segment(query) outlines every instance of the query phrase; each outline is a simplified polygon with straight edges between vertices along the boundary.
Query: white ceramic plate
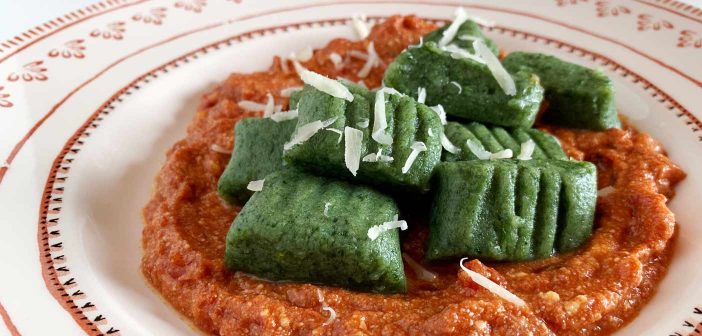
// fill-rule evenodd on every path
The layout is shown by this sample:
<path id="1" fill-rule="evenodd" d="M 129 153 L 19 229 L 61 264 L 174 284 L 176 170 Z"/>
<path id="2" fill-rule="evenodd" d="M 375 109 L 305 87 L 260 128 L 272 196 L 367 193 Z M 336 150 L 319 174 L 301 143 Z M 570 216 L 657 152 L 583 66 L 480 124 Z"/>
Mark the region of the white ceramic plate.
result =
<path id="1" fill-rule="evenodd" d="M 141 223 L 140 213 L 168 147 L 184 135 L 200 96 L 230 72 L 245 72 L 268 68 L 272 55 L 285 55 L 304 46 L 320 47 L 334 37 L 355 37 L 347 22 L 350 13 L 362 12 L 379 20 L 393 13 L 415 13 L 427 18 L 450 19 L 457 4 L 466 7 L 472 14 L 496 21 L 498 25 L 486 33 L 505 49 L 543 51 L 574 62 L 603 69 L 616 83 L 618 106 L 640 128 L 662 142 L 672 158 L 689 174 L 670 204 L 679 222 L 679 237 L 671 267 L 653 299 L 619 335 L 697 335 L 702 329 L 702 268 L 700 264 L 702 228 L 698 213 L 702 192 L 702 99 L 702 10 L 669 0 L 582 0 L 524 1 L 496 4 L 486 1 L 329 1 L 309 0 L 292 2 L 211 0 L 108 0 L 76 12 L 65 15 L 0 44 L 0 163 L 6 161 L 0 171 L 0 312 L 7 328 L 0 327 L 0 333 L 31 335 L 58 334 L 187 335 L 195 332 L 148 287 L 139 270 Z"/>

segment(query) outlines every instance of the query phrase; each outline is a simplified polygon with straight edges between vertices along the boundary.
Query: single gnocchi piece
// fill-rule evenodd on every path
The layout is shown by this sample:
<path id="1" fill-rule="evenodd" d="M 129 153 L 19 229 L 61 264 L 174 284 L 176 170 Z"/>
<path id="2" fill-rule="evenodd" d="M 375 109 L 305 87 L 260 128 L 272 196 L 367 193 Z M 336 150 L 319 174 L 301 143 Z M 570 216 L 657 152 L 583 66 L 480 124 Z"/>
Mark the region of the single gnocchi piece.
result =
<path id="1" fill-rule="evenodd" d="M 523 144 L 529 141 L 533 141 L 535 146 L 529 158 L 538 159 L 568 159 L 557 139 L 548 133 L 535 129 L 516 128 L 512 129 L 495 126 L 486 126 L 476 122 L 465 124 L 454 122 L 448 122 L 444 129 L 445 137 L 460 150 L 453 153 L 445 150 L 442 156 L 443 161 L 463 161 L 479 159 L 468 146 L 468 141 L 472 142 L 482 149 L 493 153 L 508 149 L 512 151 L 515 158 L 521 153 Z"/>
<path id="2" fill-rule="evenodd" d="M 347 182 L 309 175 L 294 169 L 287 168 L 266 176 L 263 189 L 252 196 L 235 219 L 228 233 L 226 243 L 225 262 L 228 269 L 241 271 L 271 280 L 306 282 L 347 287 L 352 289 L 386 293 L 401 293 L 407 290 L 400 248 L 399 234 L 397 229 L 381 232 L 373 239 L 369 238 L 369 229 L 387 222 L 393 222 L 399 210 L 392 199 L 368 187 L 351 184 Z"/>
<path id="3" fill-rule="evenodd" d="M 579 65 L 563 61 L 553 56 L 536 53 L 514 52 L 507 55 L 503 62 L 504 66 L 511 71 L 528 70 L 538 75 L 544 88 L 548 108 L 542 119 L 548 122 L 568 127 L 596 130 L 603 130 L 611 128 L 620 128 L 621 124 L 616 111 L 614 87 L 610 79 L 602 72 Z"/>
<path id="4" fill-rule="evenodd" d="M 597 194 L 596 168 L 592 163 L 566 160 L 489 160 L 476 160 L 444 163 L 437 167 L 435 175 L 435 195 L 430 224 L 430 231 L 427 245 L 426 258 L 430 260 L 464 257 L 484 258 L 488 260 L 505 261 L 527 260 L 547 257 L 557 252 L 570 251 L 582 245 L 592 232 Z"/>
<path id="5" fill-rule="evenodd" d="M 299 113 L 296 133 L 284 152 L 284 160 L 290 164 L 312 173 L 350 180 L 354 182 L 374 185 L 387 189 L 426 191 L 435 165 L 440 162 L 441 152 L 440 136 L 442 127 L 440 118 L 433 110 L 409 97 L 386 88 L 377 93 L 359 87 L 345 84 L 354 97 L 352 101 L 334 97 L 308 85 L 294 97 Z M 318 130 L 303 140 L 298 134 L 311 125 L 317 125 Z"/>
<path id="6" fill-rule="evenodd" d="M 471 121 L 509 127 L 522 127 L 527 128 L 533 125 L 543 97 L 543 90 L 536 75 L 527 71 L 519 71 L 506 75 L 513 82 L 515 91 L 513 95 L 507 94 L 487 64 L 477 61 L 475 56 L 463 57 L 461 52 L 447 50 L 432 42 L 426 42 L 420 47 L 410 48 L 401 54 L 388 66 L 384 78 L 384 84 L 401 92 L 415 97 L 418 93 L 419 88 L 424 88 L 426 93 L 426 104 L 430 106 L 441 105 L 448 115 Z"/>
<path id="7" fill-rule="evenodd" d="M 283 164 L 282 156 L 284 143 L 288 141 L 295 128 L 296 120 L 290 120 L 277 122 L 268 118 L 245 118 L 236 123 L 234 134 L 234 149 L 230 160 L 218 182 L 218 194 L 228 202 L 234 204 L 244 204 L 249 198 L 253 192 L 247 188 L 249 182 L 262 179 L 267 175 L 282 168 Z"/>

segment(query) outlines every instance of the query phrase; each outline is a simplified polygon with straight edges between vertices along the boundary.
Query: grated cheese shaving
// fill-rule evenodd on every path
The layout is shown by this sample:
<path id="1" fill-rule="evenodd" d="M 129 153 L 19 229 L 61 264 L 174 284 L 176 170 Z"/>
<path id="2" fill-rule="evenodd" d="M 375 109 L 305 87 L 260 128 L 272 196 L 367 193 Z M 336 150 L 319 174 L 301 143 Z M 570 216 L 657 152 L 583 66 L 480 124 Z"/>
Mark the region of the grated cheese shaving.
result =
<path id="1" fill-rule="evenodd" d="M 457 87 L 459 91 L 458 90 L 458 94 L 461 94 L 462 92 L 462 87 L 459 83 L 455 81 L 451 81 L 450 83 Z"/>
<path id="2" fill-rule="evenodd" d="M 398 215 L 396 214 L 393 219 L 394 220 L 378 225 L 376 225 L 370 228 L 369 229 L 367 234 L 370 239 L 373 240 L 377 239 L 381 233 L 397 228 L 399 228 L 404 231 L 408 228 L 407 222 L 404 220 L 398 220 Z"/>
<path id="3" fill-rule="evenodd" d="M 300 73 L 304 71 L 308 71 L 305 67 L 300 64 L 297 60 L 293 60 L 292 62 L 295 70 L 298 75 L 300 75 Z"/>
<path id="4" fill-rule="evenodd" d="M 437 113 L 441 121 L 442 125 L 446 125 L 447 123 L 447 118 L 446 113 L 442 105 L 440 104 L 435 105 L 437 106 L 431 106 L 430 108 Z"/>
<path id="5" fill-rule="evenodd" d="M 513 154 L 512 150 L 510 149 L 506 149 L 495 153 L 492 153 L 490 156 L 490 160 L 499 159 L 507 159 L 512 158 Z"/>
<path id="6" fill-rule="evenodd" d="M 612 186 L 608 186 L 598 190 L 597 195 L 599 197 L 605 197 L 611 194 L 617 190 Z"/>
<path id="7" fill-rule="evenodd" d="M 371 153 L 363 157 L 362 161 L 365 162 L 393 162 L 394 158 L 390 156 L 384 155 L 382 153 L 382 148 L 380 148 L 377 153 Z"/>
<path id="8" fill-rule="evenodd" d="M 284 144 L 284 152 L 290 149 L 294 146 L 303 143 L 312 137 L 312 136 L 325 127 L 321 121 L 317 120 L 298 127 L 295 133 L 290 141 Z"/>
<path id="9" fill-rule="evenodd" d="M 346 100 L 352 102 L 354 98 L 352 93 L 342 84 L 337 81 L 303 68 L 298 72 L 302 81 L 311 86 L 334 97 L 341 98 Z"/>
<path id="10" fill-rule="evenodd" d="M 426 151 L 427 149 L 426 145 L 422 142 L 415 142 L 411 147 L 412 151 L 408 157 L 406 162 L 401 171 L 402 171 L 403 174 L 406 174 L 412 166 L 414 162 L 419 154 L 420 153 Z"/>
<path id="11" fill-rule="evenodd" d="M 370 34 L 370 30 L 367 22 L 367 18 L 365 14 L 354 14 L 352 17 L 352 26 L 357 35 L 359 39 L 364 39 Z"/>
<path id="12" fill-rule="evenodd" d="M 273 121 L 278 122 L 290 120 L 295 119 L 298 117 L 298 112 L 297 108 L 289 111 L 282 111 L 273 113 L 270 117 Z"/>
<path id="13" fill-rule="evenodd" d="M 489 160 L 491 157 L 492 153 L 489 152 L 483 149 L 482 146 L 469 139 L 466 142 L 467 145 L 472 154 L 473 154 L 480 160 Z"/>
<path id="14" fill-rule="evenodd" d="M 460 266 L 463 271 L 466 272 L 473 282 L 486 289 L 503 299 L 516 305 L 522 307 L 526 305 L 525 301 L 524 301 L 506 289 L 479 273 L 473 271 L 467 268 L 463 265 L 464 261 L 469 258 L 462 258 L 459 263 Z"/>
<path id="15" fill-rule="evenodd" d="M 369 127 L 369 119 L 367 118 L 363 118 L 361 121 L 357 122 L 357 126 L 364 129 Z"/>
<path id="16" fill-rule="evenodd" d="M 448 28 L 443 31 L 442 37 L 438 43 L 438 46 L 441 47 L 448 45 L 454 38 L 460 27 L 464 22 L 468 20 L 468 16 L 464 8 L 460 7 L 456 9 L 454 14 L 455 18 L 451 23 Z"/>
<path id="17" fill-rule="evenodd" d="M 457 59 L 470 59 L 474 61 L 482 64 L 486 64 L 485 60 L 484 60 L 478 55 L 472 53 L 465 49 L 461 48 L 454 44 L 450 44 L 450 45 L 442 47 L 441 50 L 445 51 L 450 53 L 452 58 Z"/>
<path id="18" fill-rule="evenodd" d="M 327 311 L 329 312 L 329 316 L 327 320 L 323 323 L 323 326 L 326 326 L 332 323 L 336 318 L 336 313 L 334 309 L 328 306 L 320 289 L 317 289 L 317 292 L 318 300 L 322 305 L 322 309 L 323 311 Z"/>
<path id="19" fill-rule="evenodd" d="M 446 136 L 443 132 L 440 135 L 440 140 L 443 148 L 450 153 L 455 154 L 456 154 L 461 151 L 459 147 L 455 146 Z"/>
<path id="20" fill-rule="evenodd" d="M 372 68 L 379 66 L 381 62 L 379 57 L 374 47 L 374 43 L 370 42 L 367 48 L 368 58 L 366 62 L 362 68 L 357 74 L 360 78 L 364 78 L 368 76 Z"/>
<path id="21" fill-rule="evenodd" d="M 457 37 L 460 40 L 464 41 L 468 41 L 483 40 L 481 37 L 474 36 L 472 35 L 465 34 Z"/>
<path id="22" fill-rule="evenodd" d="M 385 132 L 387 126 L 385 97 L 385 93 L 396 94 L 400 94 L 394 89 L 385 87 L 380 89 L 376 92 L 376 99 L 374 105 L 374 125 L 371 137 L 380 144 L 391 145 L 393 141 L 393 137 Z"/>
<path id="23" fill-rule="evenodd" d="M 231 154 L 233 150 L 229 150 L 215 143 L 214 143 L 210 145 L 210 149 L 215 152 L 223 154 Z"/>
<path id="24" fill-rule="evenodd" d="M 350 52 L 349 50 L 349 55 L 352 57 L 358 58 L 363 60 L 367 60 L 369 57 L 369 55 L 360 51 L 356 50 L 351 50 Z"/>
<path id="25" fill-rule="evenodd" d="M 344 158 L 347 169 L 351 172 L 353 176 L 356 176 L 359 168 L 361 157 L 362 148 L 363 132 L 357 129 L 348 126 L 344 128 L 345 147 Z"/>
<path id="26" fill-rule="evenodd" d="M 520 153 L 517 157 L 518 160 L 531 160 L 535 149 L 536 143 L 532 140 L 530 139 L 520 144 Z"/>
<path id="27" fill-rule="evenodd" d="M 408 49 L 417 48 L 422 47 L 423 45 L 423 37 L 420 36 L 420 40 L 418 44 L 416 45 L 412 45 L 408 46 Z"/>
<path id="28" fill-rule="evenodd" d="M 332 128 L 326 128 L 325 130 L 333 132 L 338 134 L 339 136 L 337 142 L 338 143 L 340 143 L 343 137 L 344 132 L 338 129 Z"/>
<path id="29" fill-rule="evenodd" d="M 262 179 L 260 180 L 250 181 L 247 186 L 247 189 L 253 191 L 261 191 L 263 188 L 264 183 L 264 179 Z"/>
<path id="30" fill-rule="evenodd" d="M 291 94 L 298 91 L 302 90 L 304 88 L 301 86 L 294 86 L 292 87 L 288 87 L 280 90 L 280 96 L 285 97 L 290 97 Z"/>
<path id="31" fill-rule="evenodd" d="M 431 128 L 428 128 L 427 132 L 428 134 L 428 136 L 433 137 L 433 132 Z"/>
<path id="32" fill-rule="evenodd" d="M 513 96 L 516 94 L 516 87 L 512 76 L 507 72 L 498 59 L 486 45 L 482 40 L 477 40 L 473 42 L 473 46 L 478 56 L 484 60 L 490 71 L 506 95 Z"/>
<path id="33" fill-rule="evenodd" d="M 426 100 L 426 89 L 423 87 L 419 87 L 418 90 L 417 102 L 420 103 L 424 104 Z"/>
<path id="34" fill-rule="evenodd" d="M 323 213 L 325 217 L 328 217 L 329 215 L 329 209 L 332 204 L 333 203 L 327 202 L 326 201 L 324 207 L 324 211 Z"/>
<path id="35" fill-rule="evenodd" d="M 337 70 L 337 71 L 342 69 L 344 65 L 343 64 L 343 59 L 338 53 L 332 52 L 334 53 L 330 53 L 328 57 L 334 66 L 335 70 Z"/>
<path id="36" fill-rule="evenodd" d="M 428 270 L 409 256 L 408 254 L 402 252 L 402 256 L 406 263 L 411 267 L 415 274 L 420 280 L 429 281 L 431 282 L 436 280 L 438 276 L 434 273 Z"/>
<path id="37" fill-rule="evenodd" d="M 263 117 L 269 117 L 274 113 L 275 107 L 275 102 L 273 96 L 269 93 L 267 93 L 267 102 L 264 110 L 263 111 Z"/>
<path id="38" fill-rule="evenodd" d="M 333 117 L 328 119 L 327 119 L 322 122 L 323 127 L 328 127 L 334 123 L 335 123 L 338 118 L 339 117 Z"/>

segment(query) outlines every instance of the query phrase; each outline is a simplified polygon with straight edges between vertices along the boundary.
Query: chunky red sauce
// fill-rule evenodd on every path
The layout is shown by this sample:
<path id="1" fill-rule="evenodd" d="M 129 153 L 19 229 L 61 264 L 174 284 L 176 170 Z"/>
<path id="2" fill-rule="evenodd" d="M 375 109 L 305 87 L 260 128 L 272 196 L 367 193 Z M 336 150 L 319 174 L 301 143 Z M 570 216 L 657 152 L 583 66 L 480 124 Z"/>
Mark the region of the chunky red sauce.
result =
<path id="1" fill-rule="evenodd" d="M 284 73 L 279 58 L 268 71 L 249 74 L 233 74 L 210 93 L 205 95 L 185 138 L 169 149 L 167 161 L 157 178 L 154 195 L 144 210 L 143 257 L 142 268 L 144 275 L 171 304 L 206 332 L 224 335 L 432 335 L 464 335 L 573 334 L 584 335 L 607 334 L 627 323 L 649 299 L 667 268 L 676 219 L 665 204 L 673 194 L 673 187 L 686 175 L 667 156 L 656 141 L 630 127 L 599 132 L 543 127 L 560 139 L 567 153 L 574 158 L 597 164 L 600 188 L 611 185 L 617 188 L 615 192 L 598 200 L 595 234 L 587 245 L 575 253 L 532 262 L 484 265 L 475 259 L 466 265 L 498 282 L 527 302 L 528 308 L 519 308 L 476 286 L 454 263 L 428 266 L 440 275 L 436 282 L 420 281 L 406 264 L 409 285 L 408 295 L 384 295 L 353 292 L 342 289 L 305 284 L 271 283 L 224 269 L 223 261 L 225 235 L 239 209 L 225 205 L 216 192 L 217 181 L 230 156 L 211 150 L 213 144 L 232 149 L 234 123 L 241 118 L 254 115 L 237 107 L 238 100 L 265 101 L 269 91 L 279 103 L 288 101 L 279 94 L 281 89 L 302 84 L 294 72 Z M 371 35 L 364 41 L 333 40 L 303 66 L 331 77 L 341 76 L 354 80 L 365 61 L 348 56 L 350 50 L 364 51 L 371 41 L 386 65 L 407 46 L 436 27 L 415 17 L 394 17 L 374 27 Z M 419 222 L 403 235 L 403 251 L 421 261 L 427 223 Z M 364 82 L 370 87 L 378 87 L 385 69 L 383 65 L 374 69 Z M 329 316 L 318 300 L 318 290 L 323 294 L 326 304 L 336 311 L 337 317 L 331 324 L 323 325 Z M 337 72 L 328 57 L 332 51 L 342 55 L 347 64 Z"/>

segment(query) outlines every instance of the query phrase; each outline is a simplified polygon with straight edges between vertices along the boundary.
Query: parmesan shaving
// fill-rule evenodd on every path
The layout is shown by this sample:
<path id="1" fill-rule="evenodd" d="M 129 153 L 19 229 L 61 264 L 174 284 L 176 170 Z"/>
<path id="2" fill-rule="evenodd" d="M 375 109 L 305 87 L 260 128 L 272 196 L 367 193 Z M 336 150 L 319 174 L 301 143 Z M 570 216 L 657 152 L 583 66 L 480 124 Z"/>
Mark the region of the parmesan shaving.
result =
<path id="1" fill-rule="evenodd" d="M 376 99 L 374 105 L 374 125 L 372 134 L 372 138 L 379 143 L 387 145 L 391 145 L 393 141 L 392 136 L 386 133 L 385 130 L 387 127 L 385 96 L 385 92 L 392 94 L 400 94 L 395 89 L 383 87 L 376 92 Z"/>
<path id="2" fill-rule="evenodd" d="M 368 54 L 368 58 L 365 63 L 361 70 L 357 74 L 360 78 L 364 78 L 369 75 L 372 68 L 376 67 L 380 65 L 380 59 L 374 47 L 374 43 L 370 42 L 367 48 Z"/>
<path id="3" fill-rule="evenodd" d="M 354 14 L 352 17 L 352 26 L 357 35 L 359 39 L 364 39 L 370 34 L 370 30 L 368 25 L 366 21 L 367 19 L 365 14 Z"/>
<path id="4" fill-rule="evenodd" d="M 267 93 L 267 102 L 264 110 L 263 111 L 263 117 L 269 117 L 274 113 L 275 107 L 275 102 L 273 96 L 269 93 Z"/>
<path id="5" fill-rule="evenodd" d="M 608 186 L 598 190 L 597 195 L 599 197 L 605 197 L 611 194 L 617 190 L 612 186 Z"/>
<path id="6" fill-rule="evenodd" d="M 482 64 L 486 64 L 485 60 L 484 60 L 478 55 L 471 53 L 467 50 L 461 48 L 454 44 L 450 44 L 441 48 L 442 50 L 450 53 L 452 58 L 457 59 L 470 59 L 474 61 Z"/>
<path id="7" fill-rule="evenodd" d="M 253 191 L 261 191 L 263 188 L 264 183 L 264 179 L 262 179 L 260 180 L 250 181 L 247 186 L 247 189 Z"/>
<path id="8" fill-rule="evenodd" d="M 229 150 L 215 143 L 214 143 L 210 145 L 210 149 L 215 152 L 223 154 L 231 154 L 233 150 Z"/>
<path id="9" fill-rule="evenodd" d="M 459 263 L 462 270 L 468 274 L 472 281 L 496 295 L 503 299 L 516 305 L 522 307 L 526 305 L 525 301 L 524 301 L 518 297 L 501 286 L 497 284 L 488 278 L 479 273 L 473 271 L 467 268 L 463 265 L 464 261 L 469 258 L 462 258 Z"/>
<path id="10" fill-rule="evenodd" d="M 426 151 L 427 149 L 426 145 L 422 142 L 415 142 L 411 147 L 412 151 L 408 157 L 407 160 L 401 170 L 403 174 L 405 174 L 409 171 L 413 164 L 419 154 L 420 153 Z"/>
<path id="11" fill-rule="evenodd" d="M 352 93 L 342 84 L 337 81 L 311 71 L 301 68 L 298 72 L 302 81 L 309 85 L 310 85 L 323 92 L 335 97 L 344 99 L 350 102 L 352 102 L 354 98 Z"/>
<path id="12" fill-rule="evenodd" d="M 301 76 L 300 74 L 304 71 L 308 71 L 305 67 L 300 64 L 297 60 L 292 60 L 293 65 L 296 72 L 297 73 Z"/>
<path id="13" fill-rule="evenodd" d="M 298 91 L 302 90 L 304 88 L 301 86 L 294 86 L 292 87 L 288 87 L 280 90 L 280 96 L 285 97 L 290 97 L 291 94 Z"/>
<path id="14" fill-rule="evenodd" d="M 433 137 L 433 132 L 431 128 L 428 128 L 427 132 L 428 136 Z"/>
<path id="15" fill-rule="evenodd" d="M 491 157 L 492 153 L 489 152 L 483 149 L 480 145 L 469 139 L 466 142 L 467 145 L 472 154 L 473 154 L 480 160 L 489 160 Z"/>
<path id="16" fill-rule="evenodd" d="M 335 70 L 341 70 L 343 67 L 343 59 L 338 53 L 332 52 L 334 53 L 330 53 L 328 57 L 334 66 Z"/>
<path id="17" fill-rule="evenodd" d="M 277 112 L 273 113 L 270 117 L 273 121 L 279 122 L 284 121 L 295 119 L 298 117 L 298 111 L 299 110 L 295 109 L 294 110 Z"/>
<path id="18" fill-rule="evenodd" d="M 520 144 L 520 153 L 517 157 L 518 160 L 531 160 L 535 149 L 536 143 L 532 140 L 530 139 Z"/>
<path id="19" fill-rule="evenodd" d="M 442 36 L 438 43 L 438 46 L 441 47 L 448 45 L 454 38 L 460 27 L 464 22 L 468 20 L 468 16 L 463 7 L 458 7 L 454 13 L 455 17 L 451 23 L 448 28 L 443 31 Z"/>
<path id="20" fill-rule="evenodd" d="M 405 261 L 412 269 L 417 277 L 421 280 L 427 281 L 431 282 L 436 280 L 438 276 L 434 273 L 428 270 L 409 256 L 408 254 L 402 252 L 402 256 Z"/>
<path id="21" fill-rule="evenodd" d="M 418 44 L 416 45 L 411 45 L 407 48 L 409 49 L 422 47 L 423 45 L 423 37 L 420 36 L 420 40 Z"/>
<path id="22" fill-rule="evenodd" d="M 382 148 L 380 148 L 377 153 L 372 153 L 367 155 L 363 157 L 362 161 L 365 162 L 393 162 L 394 158 L 390 156 L 384 155 L 382 153 Z"/>
<path id="23" fill-rule="evenodd" d="M 486 45 L 482 40 L 477 40 L 473 42 L 473 46 L 478 56 L 484 60 L 490 71 L 506 95 L 513 96 L 516 94 L 516 87 L 512 76 L 507 72 L 498 59 Z"/>
<path id="24" fill-rule="evenodd" d="M 499 159 L 507 159 L 512 158 L 513 154 L 512 150 L 510 149 L 506 149 L 495 153 L 490 154 L 490 160 Z"/>
<path id="25" fill-rule="evenodd" d="M 335 123 L 338 118 L 339 117 L 333 117 L 328 119 L 327 119 L 322 122 L 323 127 L 328 127 L 334 123 Z"/>
<path id="26" fill-rule="evenodd" d="M 322 122 L 323 121 L 318 120 L 313 122 L 308 123 L 299 127 L 298 128 L 290 141 L 284 144 L 284 150 L 286 151 L 290 149 L 294 146 L 303 143 L 312 137 L 312 136 L 325 127 Z"/>
<path id="27" fill-rule="evenodd" d="M 327 311 L 329 312 L 329 316 L 327 320 L 323 323 L 323 326 L 326 326 L 332 323 L 336 318 L 336 313 L 334 309 L 328 306 L 320 289 L 317 289 L 317 292 L 318 300 L 322 305 L 322 309 L 323 311 Z"/>
<path id="28" fill-rule="evenodd" d="M 483 40 L 481 37 L 474 36 L 472 35 L 465 34 L 457 37 L 460 40 L 464 41 L 468 41 Z"/>
<path id="29" fill-rule="evenodd" d="M 451 81 L 450 83 L 458 88 L 458 94 L 461 94 L 462 92 L 462 87 L 459 83 L 455 81 Z"/>
<path id="30" fill-rule="evenodd" d="M 344 157 L 346 166 L 352 174 L 355 177 L 359 168 L 361 157 L 362 148 L 363 132 L 357 129 L 347 126 L 344 130 L 345 148 Z"/>
<path id="31" fill-rule="evenodd" d="M 443 148 L 450 153 L 455 154 L 456 154 L 461 151 L 461 150 L 450 141 L 443 132 L 440 135 L 440 140 Z"/>
<path id="32" fill-rule="evenodd" d="M 442 105 L 441 104 L 437 104 L 439 105 L 429 107 L 433 110 L 433 111 L 437 113 L 441 121 L 442 125 L 446 125 L 447 123 L 447 118 L 446 113 Z"/>
<path id="33" fill-rule="evenodd" d="M 332 128 L 326 128 L 325 130 L 333 132 L 338 134 L 339 136 L 337 142 L 338 143 L 340 143 L 343 137 L 344 132 L 338 129 Z"/>
<path id="34" fill-rule="evenodd" d="M 394 229 L 399 228 L 404 231 L 407 230 L 408 226 L 406 220 L 398 220 L 398 215 L 395 215 L 392 221 L 386 222 L 382 224 L 373 226 L 374 227 L 369 228 L 367 235 L 372 240 L 377 239 L 381 233 Z"/>
<path id="35" fill-rule="evenodd" d="M 357 126 L 363 129 L 368 128 L 369 124 L 369 119 L 367 118 L 363 118 L 361 121 L 357 122 Z"/>
<path id="36" fill-rule="evenodd" d="M 333 203 L 327 202 L 325 202 L 324 209 L 323 213 L 325 217 L 329 217 L 329 209 L 332 204 Z"/>
<path id="37" fill-rule="evenodd" d="M 424 104 L 426 99 L 426 89 L 423 87 L 419 87 L 418 90 L 417 102 L 420 103 Z"/>
<path id="38" fill-rule="evenodd" d="M 369 55 L 360 51 L 356 50 L 351 50 L 350 52 L 349 50 L 349 55 L 352 57 L 358 58 L 364 60 L 365 60 L 369 59 Z"/>

